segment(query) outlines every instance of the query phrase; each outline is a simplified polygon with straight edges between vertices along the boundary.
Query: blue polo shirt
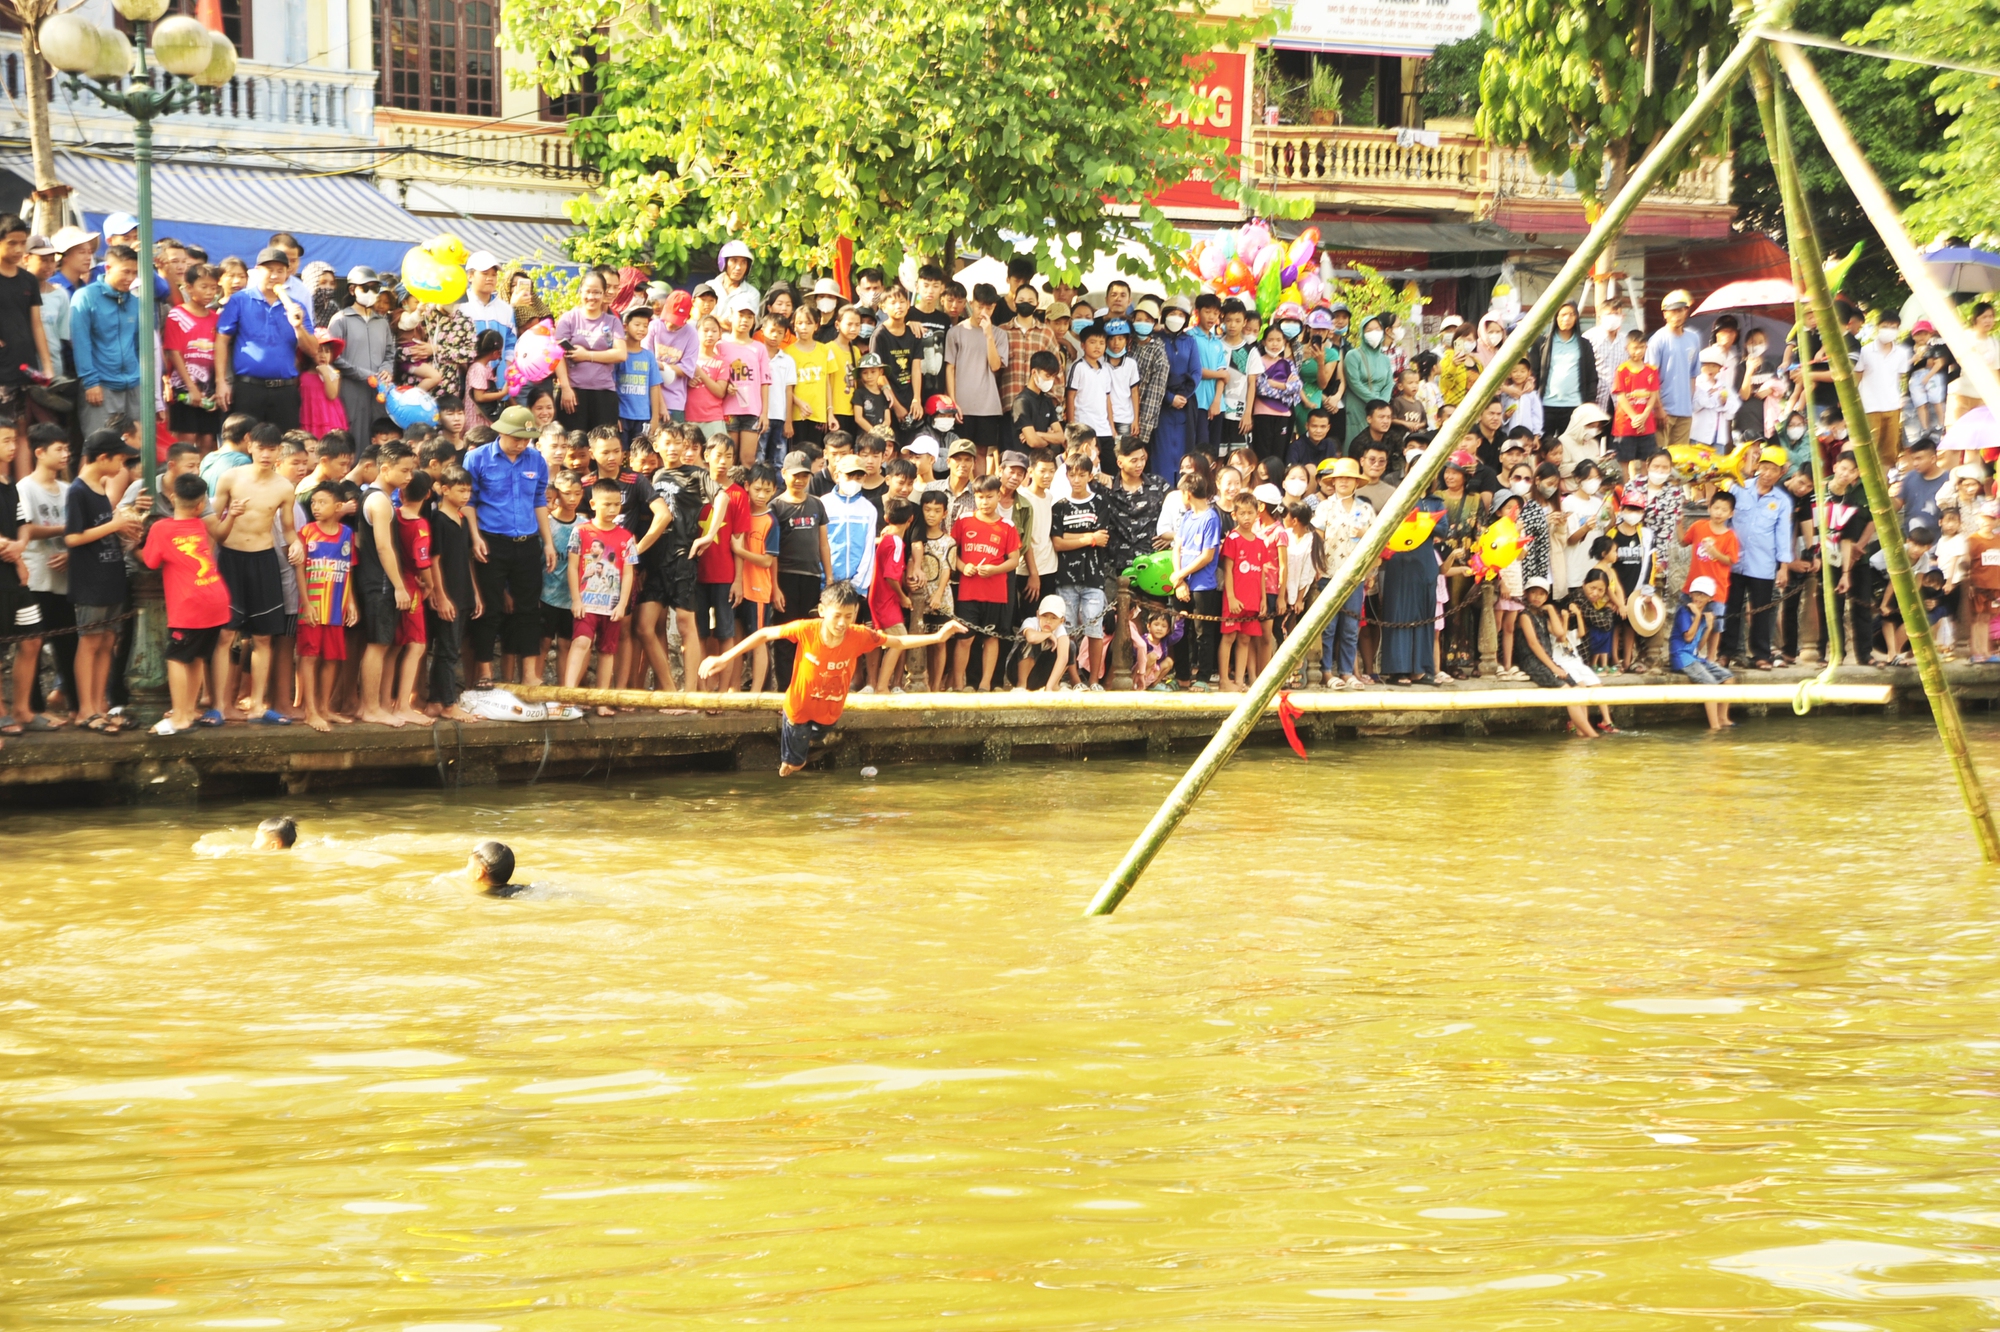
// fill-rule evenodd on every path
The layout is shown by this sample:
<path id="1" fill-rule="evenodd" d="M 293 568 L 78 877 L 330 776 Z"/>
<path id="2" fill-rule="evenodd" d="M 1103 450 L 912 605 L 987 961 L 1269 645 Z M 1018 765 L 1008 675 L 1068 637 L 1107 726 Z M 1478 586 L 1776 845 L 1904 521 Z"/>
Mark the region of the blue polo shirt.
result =
<path id="1" fill-rule="evenodd" d="M 247 289 L 234 294 L 224 306 L 217 325 L 217 334 L 231 336 L 231 372 L 236 375 L 273 379 L 298 379 L 298 336 L 291 323 L 284 303 L 280 300 L 266 301 L 260 294 Z"/>
<path id="2" fill-rule="evenodd" d="M 1684 327 L 1677 336 L 1664 326 L 1650 337 L 1647 346 L 1647 362 L 1658 370 L 1660 381 L 1659 400 L 1662 411 L 1670 416 L 1689 417 L 1693 416 L 1692 381 L 1697 372 L 1702 340 L 1692 329 Z"/>
<path id="3" fill-rule="evenodd" d="M 539 533 L 537 509 L 546 507 L 550 472 L 546 461 L 535 447 L 525 447 L 518 458 L 510 461 L 497 441 L 477 446 L 466 455 L 462 464 L 473 480 L 473 500 L 481 532 L 515 539 Z"/>
<path id="4" fill-rule="evenodd" d="M 1779 564 L 1793 558 L 1792 496 L 1780 485 L 1775 485 L 1768 494 L 1760 494 L 1754 483 L 1730 486 L 1729 492 L 1735 502 L 1732 527 L 1739 539 L 1740 553 L 1732 569 L 1748 577 L 1774 580 Z"/>

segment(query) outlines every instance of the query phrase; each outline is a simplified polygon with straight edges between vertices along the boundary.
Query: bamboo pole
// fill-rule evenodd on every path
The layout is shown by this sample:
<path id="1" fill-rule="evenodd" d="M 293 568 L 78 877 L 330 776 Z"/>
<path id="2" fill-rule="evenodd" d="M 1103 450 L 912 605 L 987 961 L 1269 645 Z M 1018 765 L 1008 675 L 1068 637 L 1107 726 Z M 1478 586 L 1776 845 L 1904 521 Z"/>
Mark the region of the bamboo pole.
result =
<path id="1" fill-rule="evenodd" d="M 1802 269 L 1824 339 L 1827 357 L 1893 588 L 1932 715 L 1953 770 L 1985 862 L 2000 865 L 2000 837 L 1968 747 L 1961 718 L 1946 680 L 1905 545 L 1900 517 L 1889 492 L 1885 466 L 1873 440 L 1844 339 L 1839 336 L 1834 300 L 1822 266 L 1802 262 Z M 1966 351 L 1990 380 L 1993 376 L 1929 274 L 1894 209 L 1804 52 L 1779 43 L 1776 52 L 1827 148 L 1912 285 L 1941 324 L 1964 334 Z M 1772 160 L 1785 181 L 1788 240 L 1809 226 L 1804 189 L 1788 147 Z M 1855 644 L 1857 658 L 1865 662 L 1872 648 L 1866 643 Z M 1757 59 L 1768 81 L 1768 66 L 1760 46 Z"/>
<path id="2" fill-rule="evenodd" d="M 1450 713 L 1530 710 L 1574 706 L 1698 705 L 1710 702 L 1786 705 L 1798 695 L 1795 683 L 1723 685 L 1604 685 L 1557 690 L 1510 686 L 1468 688 L 1450 691 L 1404 690 L 1303 692 L 1289 695 L 1292 706 L 1307 714 Z M 852 696 L 846 704 L 848 715 L 933 717 L 956 713 L 970 719 L 1031 714 L 1108 714 L 1111 719 L 1230 714 L 1239 704 L 1229 695 L 1013 691 L 978 696 L 953 693 Z M 634 690 L 516 686 L 509 690 L 524 701 L 659 710 L 777 713 L 783 706 L 783 694 L 687 694 Z M 1845 684 L 1820 687 L 1813 700 L 1831 705 L 1882 706 L 1893 700 L 1893 688 L 1886 684 Z"/>
<path id="3" fill-rule="evenodd" d="M 1088 906 L 1087 915 L 1111 914 L 1257 721 L 1326 626 L 1373 567 L 1391 535 L 1423 495 L 1429 493 L 1441 469 L 1515 363 L 1525 356 L 1567 297 L 1590 274 L 1597 258 L 1613 240 L 1673 159 L 1723 101 L 1743 73 L 1756 40 L 1746 35 L 1654 148 L 1635 169 L 1562 270 L 1503 345 L 1399 487 L 1368 533 L 1335 573 L 1303 618 L 1159 809 Z"/>
<path id="4" fill-rule="evenodd" d="M 1761 52 L 1753 60 L 1750 72 L 1767 148 L 1774 166 L 1782 159 L 1786 166 L 1778 172 L 1781 194 L 1785 198 L 1795 294 L 1794 307 L 1802 385 L 1802 403 L 1810 430 L 1811 416 L 1810 384 L 1804 379 L 1812 362 L 1812 329 L 1806 317 L 1809 299 L 1801 267 L 1810 265 L 1823 271 L 1823 253 L 1811 215 L 1801 197 L 1794 210 L 1788 189 L 1797 182 L 1784 106 L 1773 94 L 1768 60 Z M 1820 574 L 1821 612 L 1828 642 L 1824 669 L 1830 672 L 1844 661 L 1842 628 L 1832 566 L 1822 558 Z M 1825 545 L 1817 526 L 1825 512 L 1826 461 L 1816 443 L 1808 450 L 1814 485 L 1815 539 Z M 1794 231 L 1789 223 L 1796 217 L 1804 223 Z"/>

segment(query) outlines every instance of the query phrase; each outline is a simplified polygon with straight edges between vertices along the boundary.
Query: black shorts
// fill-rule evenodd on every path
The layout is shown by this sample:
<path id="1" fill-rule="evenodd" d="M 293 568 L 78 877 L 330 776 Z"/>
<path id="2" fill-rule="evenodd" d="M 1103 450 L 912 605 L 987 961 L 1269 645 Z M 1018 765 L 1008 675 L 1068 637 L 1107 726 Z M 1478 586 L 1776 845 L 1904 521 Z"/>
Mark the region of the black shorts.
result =
<path id="1" fill-rule="evenodd" d="M 279 553 L 273 548 L 257 551 L 241 551 L 222 546 L 218 551 L 218 567 L 229 593 L 231 608 L 230 628 L 254 637 L 287 635 L 289 631 Z"/>
<path id="2" fill-rule="evenodd" d="M 367 644 L 388 647 L 395 643 L 404 614 L 397 606 L 394 593 L 385 580 L 379 583 L 363 581 L 357 584 L 361 602 L 359 625 Z"/>
<path id="3" fill-rule="evenodd" d="M 698 632 L 705 638 L 721 638 L 733 634 L 734 618 L 730 595 L 731 584 L 725 583 L 698 582 L 695 589 L 694 610 Z"/>
<path id="4" fill-rule="evenodd" d="M 730 413 L 725 418 L 728 430 L 733 433 L 746 433 L 756 431 L 758 418 L 753 414 Z"/>
<path id="5" fill-rule="evenodd" d="M 808 759 L 810 746 L 813 741 L 822 739 L 834 729 L 828 724 L 809 721 L 795 723 L 781 714 L 780 744 L 781 762 L 790 766 L 804 766 Z"/>
<path id="6" fill-rule="evenodd" d="M 1657 448 L 1655 434 L 1632 436 L 1614 436 L 1612 440 L 1614 455 L 1620 463 L 1627 464 L 1641 461 L 1649 457 Z"/>
<path id="7" fill-rule="evenodd" d="M 692 559 L 679 555 L 672 555 L 661 561 L 645 566 L 644 579 L 638 598 L 642 604 L 648 602 L 692 612 L 696 608 L 697 590 L 696 568 Z"/>
<path id="8" fill-rule="evenodd" d="M 1012 633 L 1013 625 L 1008 603 L 998 602 L 969 601 L 961 599 L 955 604 L 956 618 L 976 631 L 985 631 L 983 636 L 1004 637 Z"/>
<path id="9" fill-rule="evenodd" d="M 746 599 L 734 606 L 734 615 L 739 638 L 745 636 L 764 627 L 768 621 L 769 608 L 767 603 L 756 602 Z"/>
<path id="10" fill-rule="evenodd" d="M 961 419 L 957 432 L 960 437 L 969 440 L 982 449 L 996 449 L 1002 444 L 1002 416 L 968 416 Z"/>
<path id="11" fill-rule="evenodd" d="M 204 410 L 180 401 L 171 401 L 168 406 L 169 429 L 176 434 L 203 435 L 213 436 L 218 434 L 223 415 L 219 410 Z"/>
<path id="12" fill-rule="evenodd" d="M 170 627 L 168 642 L 165 654 L 169 661 L 187 664 L 205 661 L 212 655 L 217 645 L 223 626 L 210 626 L 203 628 L 184 629 Z"/>
<path id="13" fill-rule="evenodd" d="M 541 636 L 548 640 L 568 640 L 573 636 L 574 616 L 571 608 L 554 606 L 543 601 L 539 606 Z"/>

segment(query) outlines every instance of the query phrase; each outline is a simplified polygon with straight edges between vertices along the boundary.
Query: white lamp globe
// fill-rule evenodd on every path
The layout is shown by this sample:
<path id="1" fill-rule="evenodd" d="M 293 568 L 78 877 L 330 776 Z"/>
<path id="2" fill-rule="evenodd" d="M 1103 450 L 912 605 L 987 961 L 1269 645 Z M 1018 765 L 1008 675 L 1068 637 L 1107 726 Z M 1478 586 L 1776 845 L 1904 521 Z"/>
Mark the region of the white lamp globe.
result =
<path id="1" fill-rule="evenodd" d="M 151 47 L 158 64 L 173 75 L 191 78 L 206 71 L 211 59 L 211 31 L 193 17 L 177 14 L 162 21 L 151 32 Z"/>
<path id="2" fill-rule="evenodd" d="M 209 59 L 205 68 L 192 76 L 192 82 L 205 87 L 219 87 L 229 82 L 236 72 L 237 54 L 232 41 L 224 34 L 211 31 L 209 35 Z"/>
<path id="3" fill-rule="evenodd" d="M 98 27 L 74 12 L 54 14 L 44 21 L 38 29 L 38 40 L 44 56 L 52 67 L 66 73 L 81 74 L 90 69 L 98 58 Z"/>
<path id="4" fill-rule="evenodd" d="M 114 7 L 122 17 L 132 22 L 152 22 L 158 20 L 168 13 L 171 7 L 171 0 L 113 0 Z"/>
<path id="5" fill-rule="evenodd" d="M 99 27 L 97 31 L 97 57 L 86 72 L 93 78 L 106 81 L 122 79 L 130 73 L 134 59 L 134 50 L 128 38 L 116 29 Z"/>

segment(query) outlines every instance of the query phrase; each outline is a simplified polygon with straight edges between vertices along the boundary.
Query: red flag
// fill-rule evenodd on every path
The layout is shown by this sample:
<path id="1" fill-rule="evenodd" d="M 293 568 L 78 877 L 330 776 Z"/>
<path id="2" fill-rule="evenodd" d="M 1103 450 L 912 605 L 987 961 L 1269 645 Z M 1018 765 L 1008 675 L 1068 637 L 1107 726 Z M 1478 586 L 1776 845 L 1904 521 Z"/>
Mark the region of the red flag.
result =
<path id="1" fill-rule="evenodd" d="M 845 298 L 850 300 L 854 297 L 851 281 L 854 263 L 854 244 L 851 238 L 842 235 L 836 240 L 834 266 L 834 278 Z"/>
<path id="2" fill-rule="evenodd" d="M 1280 693 L 1278 711 L 1282 729 L 1289 744 L 1303 761 L 1309 761 L 1307 752 L 1296 730 L 1295 721 L 1303 715 L 1303 711 L 1290 701 L 1289 691 Z"/>

